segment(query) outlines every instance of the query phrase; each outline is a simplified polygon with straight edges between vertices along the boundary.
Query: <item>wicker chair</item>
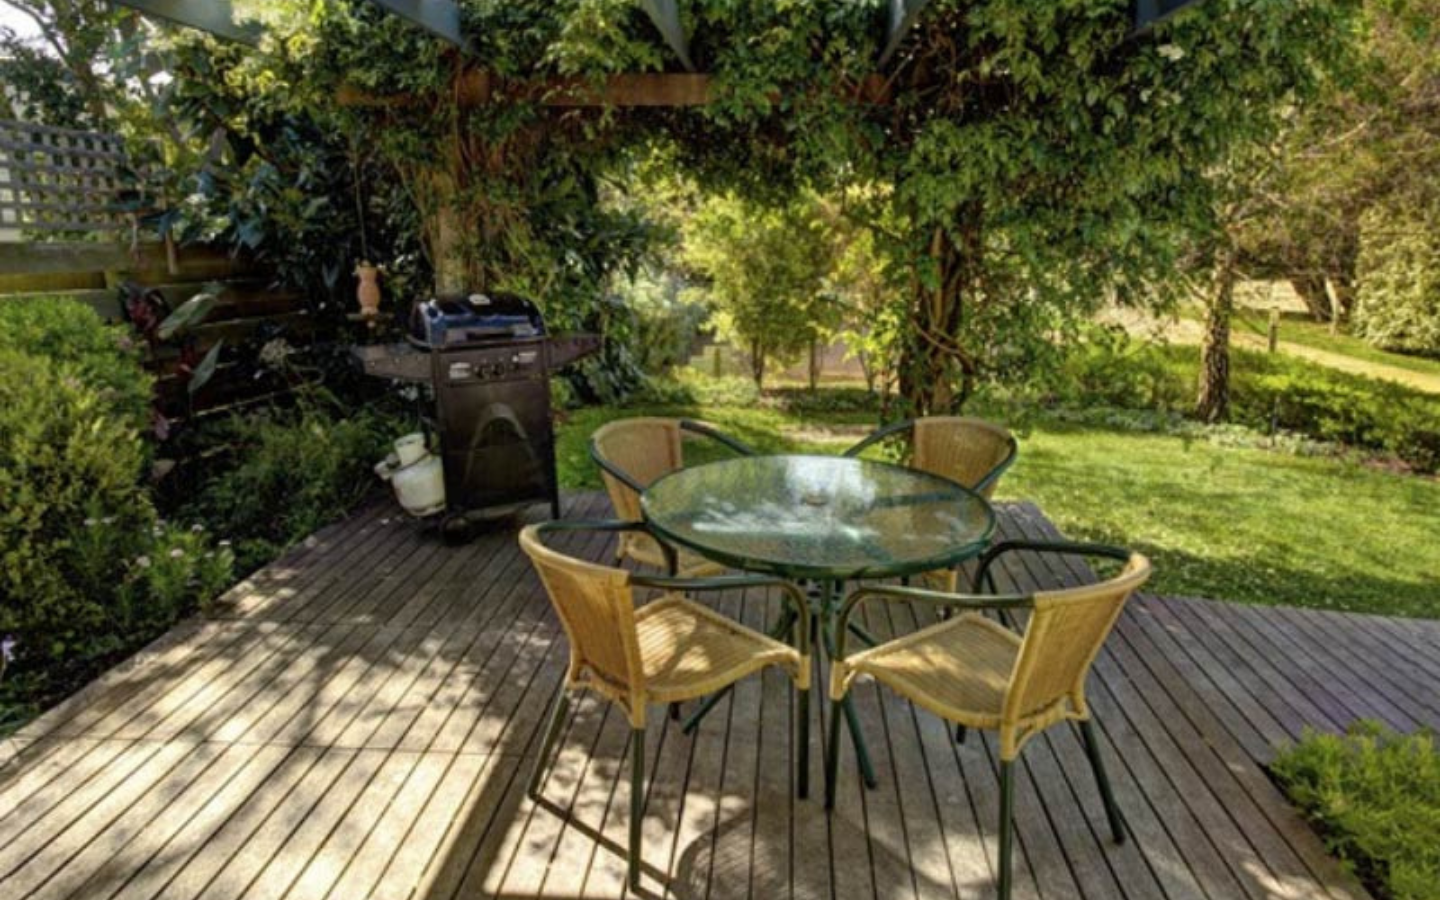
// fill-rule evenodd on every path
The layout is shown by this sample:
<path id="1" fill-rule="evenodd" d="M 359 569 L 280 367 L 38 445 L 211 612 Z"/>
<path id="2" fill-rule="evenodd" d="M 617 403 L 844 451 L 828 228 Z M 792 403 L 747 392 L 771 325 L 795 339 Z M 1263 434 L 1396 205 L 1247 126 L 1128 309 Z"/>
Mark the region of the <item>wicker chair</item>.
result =
<path id="1" fill-rule="evenodd" d="M 810 675 L 808 628 L 787 626 L 808 621 L 806 599 L 800 590 L 784 580 L 754 576 L 736 576 L 701 580 L 648 576 L 572 558 L 544 545 L 542 535 L 559 531 L 596 530 L 632 534 L 643 527 L 634 523 L 549 522 L 524 528 L 519 543 L 537 570 L 569 640 L 570 660 L 567 674 L 559 690 L 528 788 L 530 797 L 538 802 L 548 762 L 567 717 L 571 691 L 590 689 L 620 706 L 631 723 L 632 786 L 629 831 L 629 884 L 638 889 L 640 870 L 640 839 L 644 802 L 644 733 L 648 705 L 677 703 L 713 693 L 769 666 L 780 666 L 793 678 L 798 697 L 797 790 L 803 798 L 808 792 L 808 719 Z M 787 601 L 786 626 L 798 645 L 794 647 L 749 629 L 683 596 L 685 592 L 777 586 Z M 632 592 L 636 587 L 664 590 L 663 596 L 637 608 Z"/>
<path id="2" fill-rule="evenodd" d="M 753 451 L 742 443 L 702 423 L 684 419 L 645 417 L 613 421 L 595 431 L 590 440 L 590 455 L 599 467 L 617 518 L 629 521 L 641 521 L 640 494 L 655 480 L 684 466 L 683 441 L 686 432 L 709 438 L 741 455 L 752 455 Z M 723 573 L 725 567 L 688 552 L 668 547 L 646 531 L 623 534 L 617 549 L 617 556 L 688 577 L 698 577 Z"/>
<path id="3" fill-rule="evenodd" d="M 1094 733 L 1085 690 L 1088 671 L 1130 595 L 1147 580 L 1152 570 L 1147 558 L 1118 548 L 1070 543 L 1005 542 L 990 549 L 980 560 L 974 585 L 990 584 L 990 565 L 1003 554 L 1019 550 L 1107 557 L 1125 563 L 1120 574 L 1099 584 L 1021 595 L 956 594 L 903 587 L 877 586 L 859 588 L 848 596 L 840 612 L 835 659 L 831 671 L 830 696 L 834 705 L 844 698 L 857 676 L 869 676 L 923 708 L 959 726 L 962 741 L 968 727 L 999 732 L 1001 797 L 998 897 L 1009 900 L 1013 835 L 1013 766 L 1026 742 L 1050 726 L 1066 720 L 1076 721 L 1103 800 L 1114 840 L 1121 844 L 1125 838 L 1124 823 L 1110 787 Z M 966 608 L 970 611 L 847 657 L 845 647 L 848 618 L 865 602 L 877 598 L 899 599 L 947 609 Z M 831 714 L 826 773 L 826 806 L 833 809 L 839 750 L 838 706 Z M 982 609 L 1031 610 L 1023 636 L 980 614 Z"/>
<path id="4" fill-rule="evenodd" d="M 1018 452 L 1017 441 L 1006 429 L 980 419 L 961 417 L 927 417 L 894 423 L 873 433 L 844 453 L 853 458 L 873 446 L 899 434 L 909 433 L 912 443 L 911 467 L 947 478 L 975 491 L 988 500 L 1005 471 L 1013 464 Z M 958 590 L 958 577 L 954 568 L 914 576 L 917 582 L 928 588 L 953 592 Z"/>

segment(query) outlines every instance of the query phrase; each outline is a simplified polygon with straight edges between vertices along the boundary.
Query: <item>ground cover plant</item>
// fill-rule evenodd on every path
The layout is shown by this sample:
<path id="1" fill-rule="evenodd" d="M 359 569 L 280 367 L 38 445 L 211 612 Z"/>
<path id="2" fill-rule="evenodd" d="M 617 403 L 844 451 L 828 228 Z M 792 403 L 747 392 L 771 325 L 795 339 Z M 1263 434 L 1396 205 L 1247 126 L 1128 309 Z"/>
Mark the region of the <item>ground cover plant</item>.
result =
<path id="1" fill-rule="evenodd" d="M 1440 896 L 1440 752 L 1433 734 L 1425 732 L 1402 736 L 1373 722 L 1360 722 L 1344 736 L 1307 732 L 1298 743 L 1282 750 L 1270 768 L 1291 799 L 1318 828 L 1329 847 L 1367 882 L 1377 896 L 1400 900 L 1437 900 Z"/>
<path id="2" fill-rule="evenodd" d="M 238 414 L 207 425 L 203 442 L 218 459 L 192 482 L 186 494 L 172 505 L 179 520 L 199 522 L 232 542 L 241 575 L 253 571 L 325 525 L 346 515 L 378 487 L 371 467 L 384 456 L 390 442 L 406 428 L 405 422 L 383 408 L 362 408 L 349 415 L 339 415 L 331 403 L 312 400 L 288 409 L 269 408 Z"/>

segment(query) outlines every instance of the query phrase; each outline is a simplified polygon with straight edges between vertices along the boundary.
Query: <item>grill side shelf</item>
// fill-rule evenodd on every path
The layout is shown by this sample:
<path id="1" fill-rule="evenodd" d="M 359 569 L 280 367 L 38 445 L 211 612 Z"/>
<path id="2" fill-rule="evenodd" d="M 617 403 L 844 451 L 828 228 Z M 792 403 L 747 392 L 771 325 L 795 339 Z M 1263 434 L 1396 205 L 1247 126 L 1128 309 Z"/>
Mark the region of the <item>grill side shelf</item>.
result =
<path id="1" fill-rule="evenodd" d="M 591 334 L 572 334 L 568 335 L 551 336 L 546 343 L 548 358 L 548 368 L 553 371 L 599 351 L 601 340 L 599 335 Z"/>
<path id="2" fill-rule="evenodd" d="M 361 364 L 367 375 L 413 382 L 427 383 L 431 382 L 431 365 L 430 354 L 407 343 L 392 343 L 390 344 L 360 346 L 352 348 L 352 353 Z"/>

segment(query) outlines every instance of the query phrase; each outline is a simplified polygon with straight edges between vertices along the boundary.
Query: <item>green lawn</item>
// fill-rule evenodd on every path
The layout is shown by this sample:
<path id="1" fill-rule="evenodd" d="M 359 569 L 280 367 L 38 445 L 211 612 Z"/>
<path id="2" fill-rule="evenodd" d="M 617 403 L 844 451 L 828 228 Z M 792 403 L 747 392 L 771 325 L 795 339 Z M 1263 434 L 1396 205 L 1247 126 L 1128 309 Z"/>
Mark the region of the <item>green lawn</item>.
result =
<path id="1" fill-rule="evenodd" d="M 1000 485 L 999 499 L 1032 499 L 1071 537 L 1121 542 L 1150 554 L 1157 564 L 1156 590 L 1168 594 L 1429 617 L 1440 616 L 1440 481 L 1375 470 L 1353 462 L 1223 446 L 1205 441 L 1043 422 L 1020 436 L 1020 459 Z M 864 413 L 799 415 L 769 408 L 648 407 L 623 409 L 595 408 L 573 412 L 560 431 L 558 453 L 562 483 L 568 487 L 598 487 L 598 477 L 585 452 L 588 435 L 603 422 L 622 415 L 681 415 L 704 418 L 762 449 L 837 452 L 864 434 L 871 418 Z"/>

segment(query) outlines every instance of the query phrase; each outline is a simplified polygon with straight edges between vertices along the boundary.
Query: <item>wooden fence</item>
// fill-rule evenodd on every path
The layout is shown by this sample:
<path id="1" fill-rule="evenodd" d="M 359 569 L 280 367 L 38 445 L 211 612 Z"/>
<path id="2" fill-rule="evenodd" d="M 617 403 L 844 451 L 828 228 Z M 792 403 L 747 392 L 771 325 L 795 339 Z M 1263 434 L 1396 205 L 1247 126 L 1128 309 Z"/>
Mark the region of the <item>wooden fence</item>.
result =
<path id="1" fill-rule="evenodd" d="M 220 340 L 233 349 L 263 329 L 281 332 L 292 344 L 303 344 L 314 330 L 304 298 L 297 292 L 277 289 L 269 272 L 249 261 L 233 257 L 222 248 L 187 247 L 172 256 L 162 244 L 145 244 L 132 250 L 118 243 L 86 242 L 0 243 L 0 304 L 17 297 L 72 298 L 88 304 L 110 323 L 125 322 L 120 289 L 127 282 L 158 290 L 172 308 L 204 290 L 217 289 L 218 301 L 208 319 L 194 330 L 194 351 L 204 354 Z M 157 400 L 162 411 L 172 418 L 199 414 L 250 402 L 266 392 L 240 363 L 234 350 L 225 353 L 213 380 L 190 398 L 177 349 L 164 343 L 147 356 L 147 365 L 157 377 Z"/>

